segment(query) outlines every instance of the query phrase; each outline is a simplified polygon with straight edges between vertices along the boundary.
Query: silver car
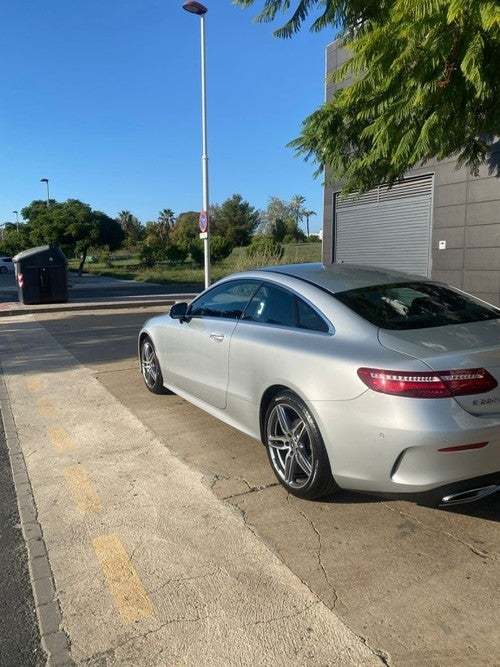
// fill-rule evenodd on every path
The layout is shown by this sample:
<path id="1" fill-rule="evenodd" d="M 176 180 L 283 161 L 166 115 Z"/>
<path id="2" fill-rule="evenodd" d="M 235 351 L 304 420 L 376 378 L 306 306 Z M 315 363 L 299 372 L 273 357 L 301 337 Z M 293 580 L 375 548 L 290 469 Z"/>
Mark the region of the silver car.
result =
<path id="1" fill-rule="evenodd" d="M 264 442 L 275 476 L 290 493 L 311 500 L 334 493 L 338 488 L 449 505 L 475 500 L 500 489 L 500 309 L 453 288 L 421 277 L 382 269 L 350 265 L 301 264 L 272 267 L 235 274 L 218 282 L 189 303 L 176 303 L 168 313 L 151 318 L 139 334 L 139 359 L 146 387 L 153 393 L 173 392 L 225 422 Z"/>

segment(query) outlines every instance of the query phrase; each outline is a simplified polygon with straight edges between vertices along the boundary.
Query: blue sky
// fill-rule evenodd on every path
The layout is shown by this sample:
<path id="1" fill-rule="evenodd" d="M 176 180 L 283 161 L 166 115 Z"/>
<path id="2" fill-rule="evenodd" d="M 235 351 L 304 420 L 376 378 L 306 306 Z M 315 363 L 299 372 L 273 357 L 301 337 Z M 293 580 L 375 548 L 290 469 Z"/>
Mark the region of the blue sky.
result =
<path id="1" fill-rule="evenodd" d="M 170 208 L 176 213 L 202 209 L 201 142 L 200 18 L 182 10 L 182 0 L 75 0 L 19 0 L 1 3 L 0 78 L 0 224 L 15 220 L 15 213 L 35 199 L 46 199 L 46 186 L 39 179 L 49 178 L 50 196 L 60 202 L 74 197 L 115 218 L 120 210 L 129 210 L 143 223 L 156 219 L 161 208 Z M 315 35 L 306 28 L 289 41 L 275 38 L 271 32 L 281 24 L 257 24 L 252 21 L 263 3 L 245 10 L 231 4 L 231 0 L 206 0 L 208 142 L 210 203 L 220 203 L 237 192 L 256 209 L 263 209 L 272 195 L 288 200 L 297 193 L 306 197 L 306 207 L 318 213 L 310 219 L 311 232 L 322 228 L 322 178 L 313 179 L 314 166 L 295 156 L 286 144 L 299 135 L 302 120 L 320 106 L 324 99 L 325 49 L 334 36 L 327 31 Z"/>

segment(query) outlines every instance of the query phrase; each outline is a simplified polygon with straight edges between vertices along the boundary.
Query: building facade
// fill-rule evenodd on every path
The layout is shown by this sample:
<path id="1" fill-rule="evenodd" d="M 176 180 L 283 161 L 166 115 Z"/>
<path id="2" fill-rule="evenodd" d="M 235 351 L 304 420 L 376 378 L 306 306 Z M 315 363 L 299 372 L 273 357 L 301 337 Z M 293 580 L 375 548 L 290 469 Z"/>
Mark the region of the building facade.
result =
<path id="1" fill-rule="evenodd" d="M 342 181 L 329 180 L 324 192 L 323 245 L 323 263 L 339 262 L 366 264 L 412 272 L 451 284 L 496 305 L 500 305 L 500 180 L 486 164 L 477 177 L 471 176 L 467 169 L 456 169 L 456 160 L 451 159 L 444 161 L 432 161 L 410 171 L 402 182 L 395 184 L 391 189 L 383 185 L 359 197 L 339 198 Z M 346 51 L 335 42 L 327 47 L 327 73 L 332 72 L 348 58 Z M 500 160 L 500 142 L 493 147 L 492 161 Z M 334 87 L 328 83 L 326 93 L 327 100 L 333 95 Z"/>

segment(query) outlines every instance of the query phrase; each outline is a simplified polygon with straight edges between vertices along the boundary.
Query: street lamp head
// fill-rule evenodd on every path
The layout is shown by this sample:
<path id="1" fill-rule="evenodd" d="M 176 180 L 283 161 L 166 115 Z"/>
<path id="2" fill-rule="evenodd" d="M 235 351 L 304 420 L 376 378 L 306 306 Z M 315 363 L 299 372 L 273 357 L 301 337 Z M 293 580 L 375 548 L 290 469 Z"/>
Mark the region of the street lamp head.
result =
<path id="1" fill-rule="evenodd" d="M 47 178 L 42 178 L 41 177 L 40 182 L 44 182 L 48 183 L 49 179 Z"/>
<path id="2" fill-rule="evenodd" d="M 186 0 L 183 4 L 183 9 L 191 13 L 202 16 L 209 10 L 205 6 L 198 2 L 194 0 Z"/>

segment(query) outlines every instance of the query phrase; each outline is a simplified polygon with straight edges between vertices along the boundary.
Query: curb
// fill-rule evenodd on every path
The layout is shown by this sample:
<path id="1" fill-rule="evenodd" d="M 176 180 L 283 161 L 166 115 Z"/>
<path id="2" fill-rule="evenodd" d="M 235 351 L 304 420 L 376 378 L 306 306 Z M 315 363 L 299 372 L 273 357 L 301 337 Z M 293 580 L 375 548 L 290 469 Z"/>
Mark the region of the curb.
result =
<path id="1" fill-rule="evenodd" d="M 7 389 L 3 375 L 3 370 L 0 363 L 0 403 L 6 440 L 16 495 L 21 527 L 27 550 L 29 573 L 39 628 L 42 648 L 47 656 L 46 667 L 69 666 L 74 664 L 70 655 L 70 644 L 67 635 L 61 628 L 62 618 L 42 531 L 37 518 L 37 513 L 31 485 L 27 472 L 24 457 L 18 440 L 16 428 L 10 405 Z"/>
<path id="2" fill-rule="evenodd" d="M 140 296 L 136 302 L 131 298 L 127 301 L 98 301 L 71 303 L 71 302 L 56 304 L 25 305 L 15 302 L 0 304 L 0 318 L 21 315 L 60 312 L 71 310 L 81 311 L 86 310 L 113 309 L 147 308 L 159 306 L 163 306 L 167 308 L 171 306 L 181 299 L 191 299 L 196 295 L 175 295 L 167 298 L 140 300 Z"/>

